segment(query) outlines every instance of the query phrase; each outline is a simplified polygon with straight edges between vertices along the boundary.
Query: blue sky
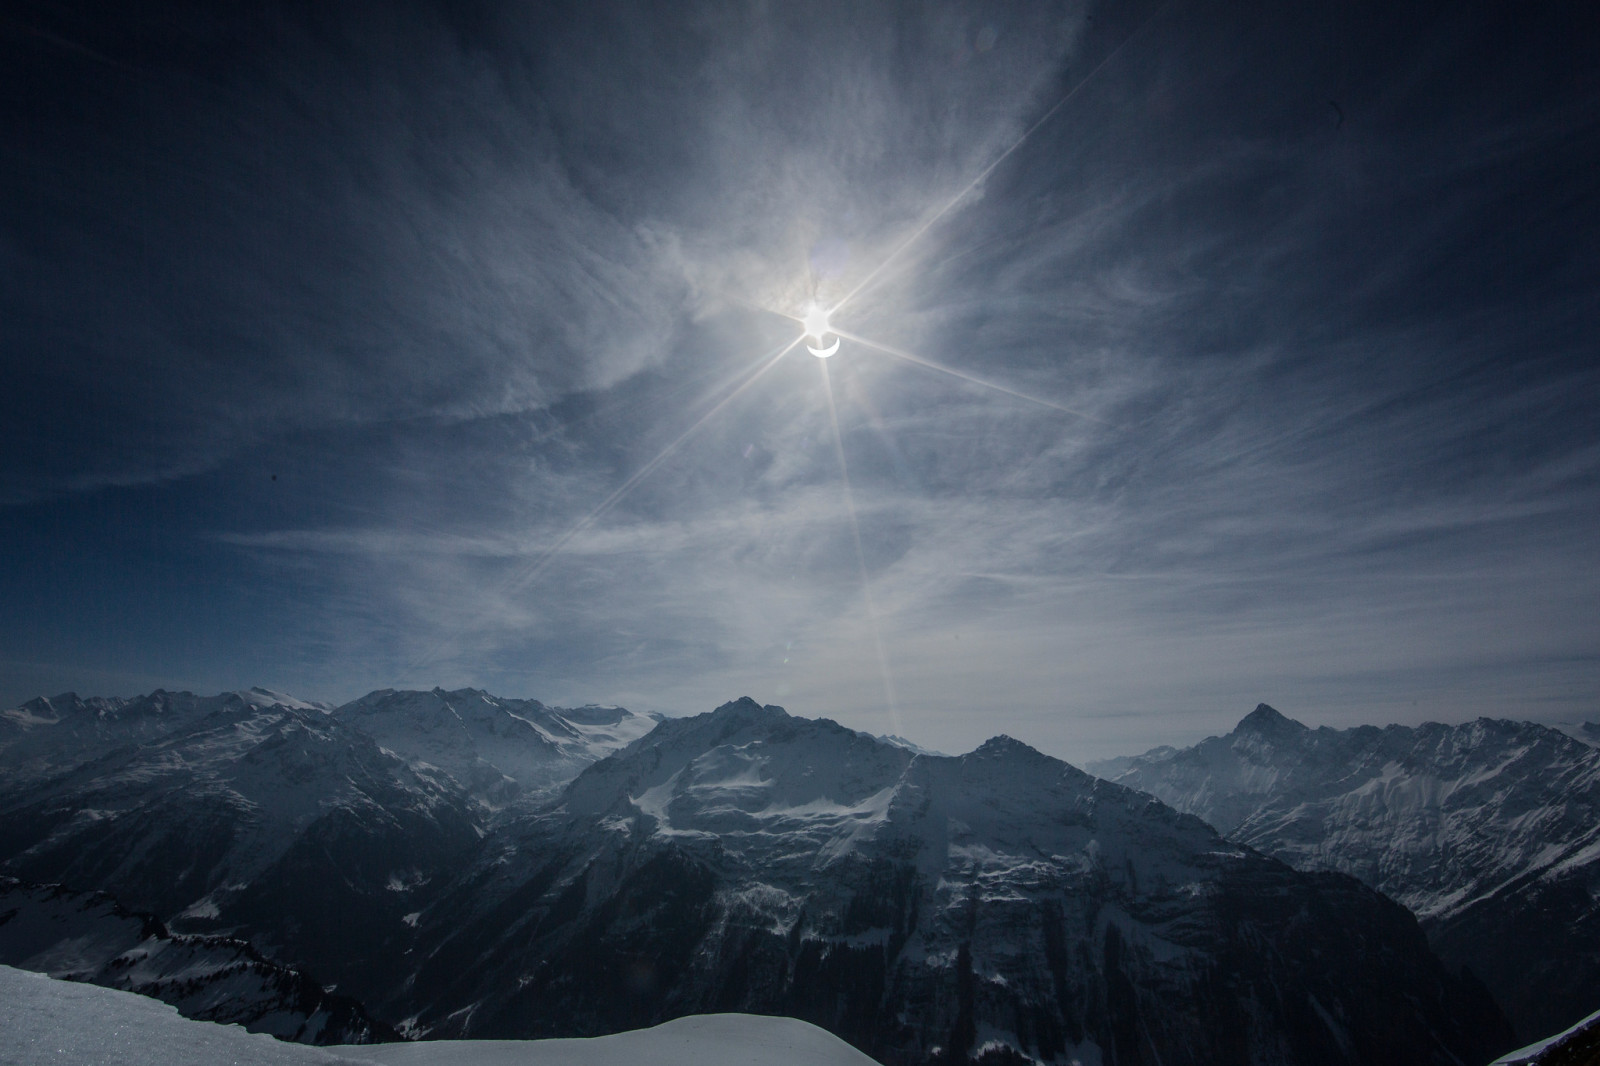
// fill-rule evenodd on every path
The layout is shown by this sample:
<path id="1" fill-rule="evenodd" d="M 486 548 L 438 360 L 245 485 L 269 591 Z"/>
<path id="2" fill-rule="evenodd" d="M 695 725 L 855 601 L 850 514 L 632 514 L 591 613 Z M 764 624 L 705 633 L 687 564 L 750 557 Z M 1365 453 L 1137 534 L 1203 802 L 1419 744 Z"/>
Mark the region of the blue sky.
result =
<path id="1" fill-rule="evenodd" d="M 1509 717 L 1600 718 L 1598 284 L 1600 37 L 1579 5 L 1274 5 L 1169 1 L 1164 4 L 331 4 L 223 14 L 208 5 L 24 5 L 0 27 L 6 86 L 0 204 L 0 553 L 0 703 L 71 689 L 85 694 L 264 686 L 334 701 L 385 686 L 475 685 L 506 695 L 698 713 L 740 694 L 953 751 L 1004 731 L 1068 759 L 1114 754 L 1222 731 L 1262 699 L 1311 724 Z M 841 350 L 824 364 L 792 344 L 809 301 L 834 307 Z"/>

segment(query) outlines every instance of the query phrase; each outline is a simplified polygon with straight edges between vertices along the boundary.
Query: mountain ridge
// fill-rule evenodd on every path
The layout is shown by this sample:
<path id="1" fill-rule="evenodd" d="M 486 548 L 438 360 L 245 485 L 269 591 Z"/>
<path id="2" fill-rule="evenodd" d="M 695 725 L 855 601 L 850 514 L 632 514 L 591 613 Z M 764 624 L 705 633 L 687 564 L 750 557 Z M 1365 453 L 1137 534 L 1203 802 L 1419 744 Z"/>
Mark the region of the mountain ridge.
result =
<path id="1" fill-rule="evenodd" d="M 586 708 L 572 724 L 536 701 L 499 701 L 440 689 L 422 694 L 384 690 L 336 708 L 253 689 L 204 697 L 161 690 L 130 700 L 40 699 L 0 716 L 0 871 L 34 882 L 110 892 L 135 910 L 156 914 L 179 933 L 243 935 L 274 958 L 293 960 L 361 994 L 377 959 L 407 939 L 406 918 L 417 913 L 508 807 L 536 800 L 582 765 L 656 723 L 620 708 Z"/>
<path id="2" fill-rule="evenodd" d="M 962 756 L 921 755 L 828 721 L 799 718 L 744 698 L 704 715 L 674 720 L 584 770 L 552 804 L 496 829 L 471 868 L 419 918 L 416 974 L 380 1003 L 427 1037 L 574 1036 L 638 1027 L 675 1014 L 728 1010 L 787 1014 L 820 1024 L 886 1063 L 1049 1060 L 1072 1055 L 1112 1062 L 1323 1061 L 1321 1046 L 1344 1039 L 1362 1062 L 1439 1061 L 1491 1057 L 1511 1040 L 1487 994 L 1439 968 L 1407 911 L 1339 874 L 1305 875 L 1218 836 L 1209 826 L 1146 795 L 1103 781 L 1005 736 Z M 1304 1003 L 1309 994 L 1346 1021 L 1324 1021 Z M 1410 1007 L 1415 989 L 1426 989 L 1432 1008 Z"/>
<path id="3" fill-rule="evenodd" d="M 1276 723 L 1264 731 L 1255 711 L 1230 733 L 1183 749 L 1163 748 L 1090 767 L 1202 817 L 1226 835 L 1304 869 L 1332 869 L 1351 874 L 1400 901 L 1419 915 L 1434 947 L 1449 964 L 1471 966 L 1509 1010 L 1520 1031 L 1532 1035 L 1559 1029 L 1595 1008 L 1582 990 L 1600 983 L 1600 751 L 1549 726 L 1487 718 L 1451 725 L 1288 728 Z"/>
<path id="4" fill-rule="evenodd" d="M 245 935 L 270 958 L 323 974 L 408 1036 L 581 1036 L 641 1027 L 685 1014 L 730 1011 L 789 1014 L 820 1024 L 891 1065 L 1039 1060 L 1323 1063 L 1330 1045 L 1368 1063 L 1470 1061 L 1512 1047 L 1511 1032 L 1482 988 L 1439 965 L 1411 914 L 1343 873 L 1297 873 L 1154 797 L 1098 778 L 1003 734 L 960 756 L 938 755 L 743 697 L 700 715 L 659 719 L 593 706 L 567 718 L 542 704 L 438 687 L 427 691 L 379 690 L 335 709 L 225 693 L 214 698 L 164 694 L 131 710 L 110 704 L 32 709 L 0 730 L 0 763 L 82 735 L 89 761 L 0 792 L 0 868 L 42 879 L 61 864 L 79 885 L 169 892 L 160 914 L 183 932 Z M 537 770 L 552 753 L 574 776 L 522 785 L 518 758 Z M 1249 742 L 1265 749 L 1285 725 L 1263 712 Z M 276 846 L 239 850 L 271 829 Z"/>

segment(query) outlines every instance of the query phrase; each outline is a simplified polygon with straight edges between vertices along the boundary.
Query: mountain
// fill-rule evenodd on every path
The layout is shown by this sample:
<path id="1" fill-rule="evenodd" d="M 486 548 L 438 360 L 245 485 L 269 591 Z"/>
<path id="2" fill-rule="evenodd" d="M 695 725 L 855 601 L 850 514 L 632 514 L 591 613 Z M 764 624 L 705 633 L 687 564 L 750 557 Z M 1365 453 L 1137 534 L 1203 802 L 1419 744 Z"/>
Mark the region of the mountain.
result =
<path id="1" fill-rule="evenodd" d="M 1551 723 L 1551 727 L 1591 747 L 1600 747 L 1600 723 L 1586 721 L 1571 723 Z"/>
<path id="2" fill-rule="evenodd" d="M 447 692 L 437 688 L 429 692 L 382 689 L 336 709 L 333 714 L 415 765 L 426 764 L 447 771 L 490 814 L 520 799 L 532 798 L 565 785 L 585 766 L 650 731 L 657 720 L 616 707 L 551 708 L 536 700 L 505 699 L 474 689 Z"/>
<path id="3" fill-rule="evenodd" d="M 1600 1006 L 1600 770 L 1600 749 L 1540 724 L 1483 719 L 1465 724 L 1311 729 L 1262 704 L 1229 733 L 1181 750 L 1166 748 L 1089 767 L 1102 775 L 1203 818 L 1223 834 L 1306 870 L 1337 870 L 1357 877 L 1415 911 L 1439 956 L 1452 967 L 1467 966 L 1484 980 L 1521 1033 L 1530 1036 L 1562 1029 Z"/>
<path id="4" fill-rule="evenodd" d="M 1105 1063 L 1481 1063 L 1512 1045 L 1510 1030 L 1481 987 L 1441 967 L 1409 912 L 1346 875 L 1299 873 L 1140 793 L 1099 780 L 1003 736 L 962 757 L 926 756 L 822 720 L 803 720 L 745 698 L 698 717 L 666 720 L 651 733 L 582 771 L 551 806 L 510 819 L 486 836 L 475 862 L 419 916 L 412 966 L 373 1002 L 414 1033 L 437 1037 L 586 1036 L 649 1025 L 683 1014 L 729 1011 L 787 1015 L 817 1023 L 884 1063 L 1075 1061 Z"/>
<path id="5" fill-rule="evenodd" d="M 658 719 L 615 707 L 552 708 L 536 700 L 505 699 L 474 689 L 417 691 L 379 690 L 338 707 L 257 687 L 208 697 L 162 691 L 132 698 L 81 698 L 73 693 L 35 699 L 0 714 L 0 766 L 9 787 L 52 778 L 128 746 L 147 744 L 190 729 L 209 716 L 284 709 L 336 719 L 410 762 L 448 773 L 489 814 L 521 798 L 533 798 L 562 786 L 584 766 L 650 731 Z"/>
<path id="6" fill-rule="evenodd" d="M 191 725 L 212 714 L 280 706 L 303 710 L 327 710 L 327 705 L 313 704 L 259 688 L 204 697 L 185 692 L 172 693 L 161 690 L 130 699 L 92 697 L 85 700 L 70 692 L 51 698 L 40 697 L 0 714 L 0 769 L 8 787 L 45 779 L 91 762 L 127 745 L 152 742 Z"/>
<path id="7" fill-rule="evenodd" d="M 104 893 L 80 893 L 0 877 L 0 964 L 44 972 L 51 976 L 139 993 L 172 1005 L 186 1018 L 242 1025 L 248 1031 L 311 1044 L 362 1044 L 399 1038 L 390 1028 L 368 1017 L 356 1000 L 326 992 L 316 981 L 291 968 L 269 962 L 244 941 L 222 937 L 174 936 L 153 916 L 132 914 Z"/>
<path id="8" fill-rule="evenodd" d="M 34 700 L 0 716 L 0 871 L 29 881 L 103 891 L 185 933 L 226 933 L 245 937 L 271 956 L 303 965 L 364 997 L 385 963 L 403 954 L 417 916 L 510 804 L 532 801 L 569 780 L 584 766 L 655 727 L 654 720 L 616 707 L 548 708 L 536 701 L 504 700 L 478 691 L 378 692 L 336 708 L 256 688 L 209 697 L 159 691 L 129 700 L 62 697 Z"/>
<path id="9" fill-rule="evenodd" d="M 349 988 L 358 988 L 378 951 L 405 933 L 404 915 L 421 909 L 430 882 L 439 881 L 475 848 L 483 830 L 466 791 L 441 771 L 413 767 L 328 712 L 274 703 L 264 707 L 229 694 L 211 699 L 161 700 L 119 708 L 108 726 L 100 708 L 84 703 L 93 725 L 66 716 L 54 725 L 33 727 L 25 739 L 56 736 L 70 751 L 49 760 L 56 765 L 88 759 L 50 777 L 0 778 L 0 871 L 26 880 L 108 892 L 136 911 L 153 913 L 183 933 L 231 933 L 248 938 L 275 958 L 289 959 Z"/>
<path id="10" fill-rule="evenodd" d="M 317 1047 L 286 1044 L 233 1027 L 179 1018 L 168 1006 L 128 993 L 58 980 L 0 965 L 0 1061 L 12 1066 L 162 1066 L 225 1063 L 235 1066 L 509 1066 L 600 1066 L 611 1063 L 649 1063 L 653 1066 L 873 1066 L 872 1061 L 818 1028 L 792 1019 L 734 1015 L 683 1018 L 649 1030 L 586 1040 L 538 1042 L 481 1041 Z"/>

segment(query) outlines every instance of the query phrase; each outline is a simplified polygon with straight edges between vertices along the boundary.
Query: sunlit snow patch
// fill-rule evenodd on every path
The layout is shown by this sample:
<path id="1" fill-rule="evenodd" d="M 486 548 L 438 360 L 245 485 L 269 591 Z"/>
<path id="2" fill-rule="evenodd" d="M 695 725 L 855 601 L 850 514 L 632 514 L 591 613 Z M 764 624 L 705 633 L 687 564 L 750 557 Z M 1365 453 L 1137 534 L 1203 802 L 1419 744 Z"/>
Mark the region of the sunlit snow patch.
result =
<path id="1" fill-rule="evenodd" d="M 241 1028 L 187 1020 L 166 1004 L 138 995 L 64 981 L 0 965 L 0 1061 L 12 1066 L 172 1066 L 176 1064 L 227 1063 L 239 1066 L 609 1066 L 614 1063 L 648 1063 L 652 1066 L 876 1066 L 873 1060 L 818 1027 L 793 1019 L 731 1014 L 689 1016 L 649 1029 L 590 1039 L 527 1041 L 444 1041 L 320 1048 L 282 1042 Z"/>

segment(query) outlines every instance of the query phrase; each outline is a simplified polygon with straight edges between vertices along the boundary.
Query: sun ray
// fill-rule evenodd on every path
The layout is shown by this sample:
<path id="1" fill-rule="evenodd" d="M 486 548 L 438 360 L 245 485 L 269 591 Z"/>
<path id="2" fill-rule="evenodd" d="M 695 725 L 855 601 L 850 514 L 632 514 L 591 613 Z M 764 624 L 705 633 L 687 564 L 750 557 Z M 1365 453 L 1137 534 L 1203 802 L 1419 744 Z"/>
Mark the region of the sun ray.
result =
<path id="1" fill-rule="evenodd" d="M 858 388 L 847 394 L 851 403 L 865 414 L 867 422 L 890 458 L 891 466 L 904 485 L 919 484 L 918 480 L 912 472 L 908 461 L 893 434 L 888 421 L 864 389 Z"/>
<path id="2" fill-rule="evenodd" d="M 820 324 L 825 331 L 917 365 L 1022 400 L 1102 424 L 1109 424 L 1094 416 L 984 380 L 832 326 L 830 317 L 869 288 L 903 253 L 978 187 L 993 171 L 1051 119 L 1152 23 L 1173 0 L 1164 0 L 1145 20 L 1022 134 L 910 234 L 842 298 L 830 307 L 815 304 L 804 318 L 778 311 L 810 332 Z M 537 580 L 564 549 L 608 512 L 709 421 L 807 338 L 804 332 L 768 358 L 732 390 L 640 468 L 533 561 L 505 582 L 502 591 L 513 592 Z M 890 717 L 899 731 L 893 683 L 870 591 L 834 397 L 825 358 L 821 365 L 862 583 L 877 650 Z M 453 635 L 441 641 L 408 668 L 414 670 L 433 661 L 441 650 L 457 637 Z"/>
<path id="3" fill-rule="evenodd" d="M 819 360 L 846 505 L 848 513 L 865 607 L 877 654 L 885 701 L 894 735 L 902 734 L 893 679 L 874 601 L 872 597 L 859 526 L 831 381 L 826 360 Z"/>
<path id="4" fill-rule="evenodd" d="M 730 392 L 710 408 L 578 521 L 552 545 L 501 585 L 502 593 L 515 592 L 536 581 L 567 546 L 613 508 L 634 488 L 653 472 L 684 443 L 798 346 L 803 338 L 798 337 L 767 357 Z M 432 663 L 443 649 L 456 639 L 459 634 L 451 634 L 435 644 L 423 655 L 409 664 L 408 669 L 414 670 Z"/>
<path id="5" fill-rule="evenodd" d="M 1110 422 L 1089 414 L 1046 399 L 1040 398 L 994 383 L 926 359 L 900 349 L 844 331 L 835 331 L 838 336 L 916 365 L 1022 400 L 1103 425 L 1112 426 Z"/>
<path id="6" fill-rule="evenodd" d="M 828 310 L 829 314 L 836 313 L 873 283 L 884 270 L 969 195 L 1003 162 L 1058 113 L 1135 39 L 1140 36 L 1151 23 L 1173 0 L 1165 0 L 1142 23 L 1109 53 L 1081 80 L 1069 90 L 1042 116 L 1029 127 L 1008 147 L 997 156 L 966 185 L 959 190 L 941 207 L 925 220 L 842 298 Z"/>
<path id="7" fill-rule="evenodd" d="M 520 575 L 508 584 L 507 591 L 513 591 L 537 577 L 561 550 L 613 507 L 716 415 L 760 378 L 801 342 L 799 337 L 777 351 L 726 396 L 709 409 L 640 468 L 587 514 L 553 545 L 537 558 L 525 574 Z"/>

